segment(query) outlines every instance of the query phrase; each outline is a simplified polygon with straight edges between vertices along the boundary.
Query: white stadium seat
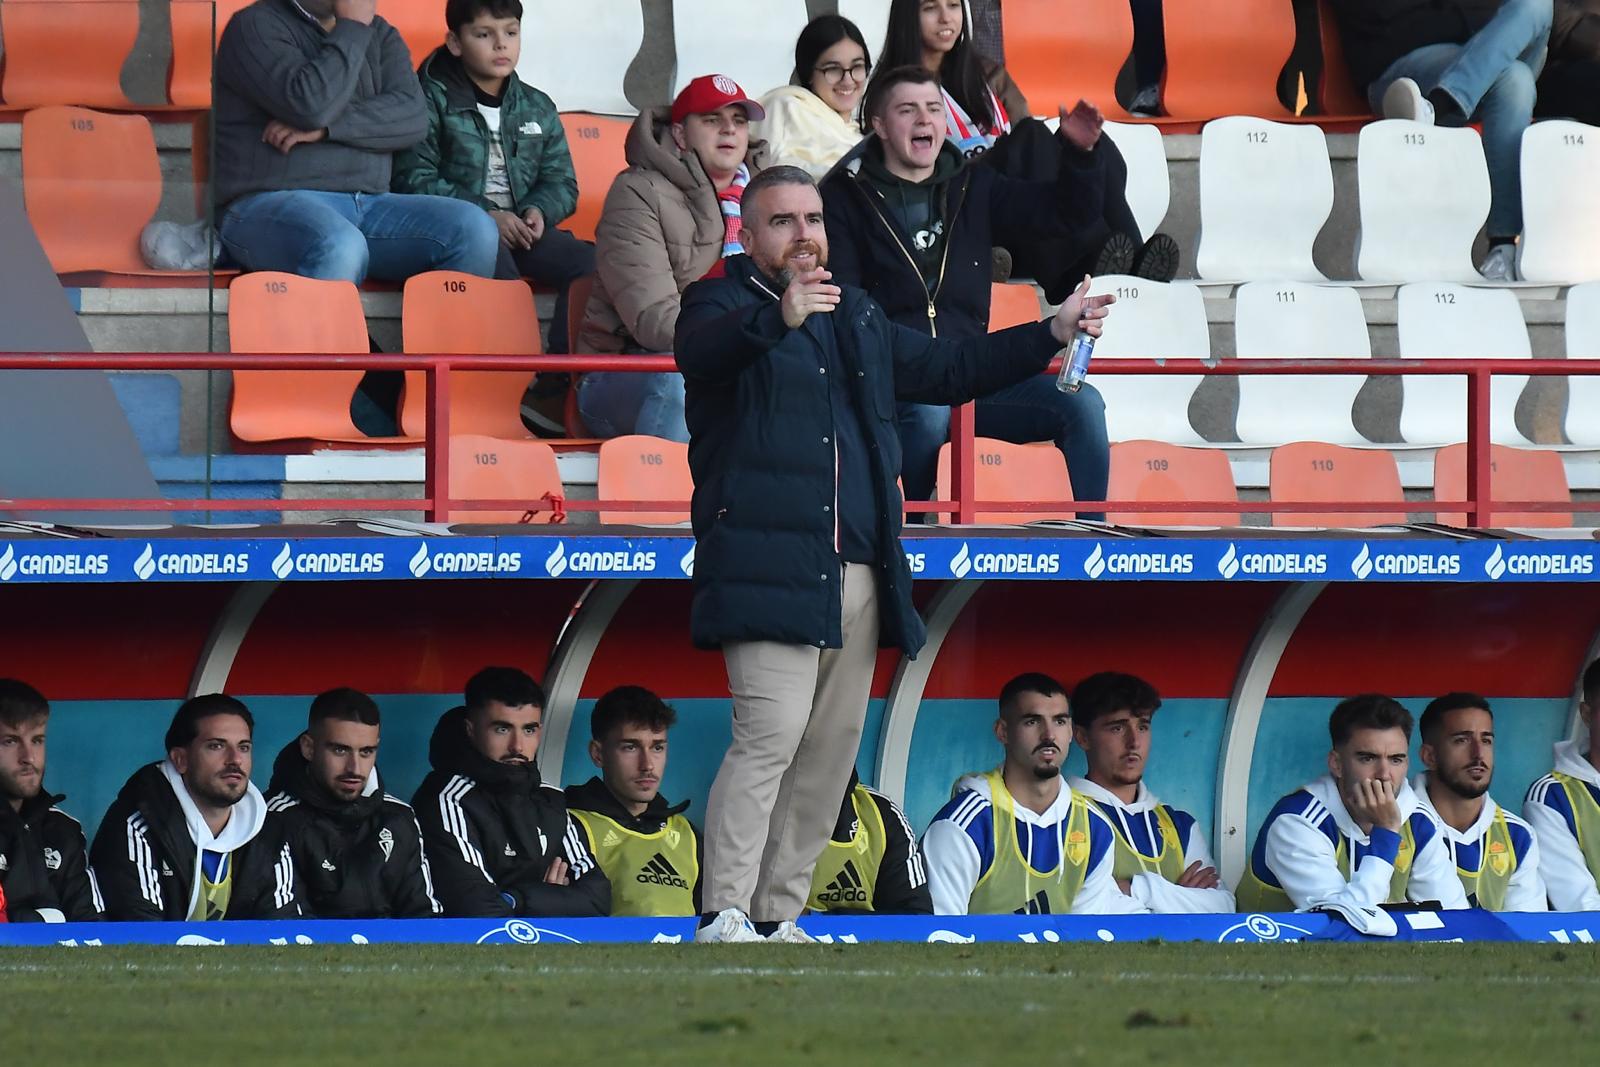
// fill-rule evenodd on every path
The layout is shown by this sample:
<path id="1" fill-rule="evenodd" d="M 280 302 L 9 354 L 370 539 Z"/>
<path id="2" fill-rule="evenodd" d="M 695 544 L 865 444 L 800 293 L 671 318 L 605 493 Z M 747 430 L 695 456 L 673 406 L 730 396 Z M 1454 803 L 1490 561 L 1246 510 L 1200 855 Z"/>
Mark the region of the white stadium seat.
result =
<path id="1" fill-rule="evenodd" d="M 1401 286 L 1397 294 L 1398 345 L 1400 358 L 1503 359 L 1530 359 L 1532 350 L 1517 295 L 1507 289 L 1471 288 L 1449 283 L 1417 283 Z M 1466 441 L 1466 386 L 1464 378 L 1453 376 L 1404 377 L 1400 432 L 1405 442 L 1415 445 L 1449 444 Z M 1494 443 L 1527 446 L 1533 443 L 1515 427 L 1516 404 L 1528 380 L 1527 376 L 1496 377 L 1491 394 L 1491 438 Z"/>
<path id="2" fill-rule="evenodd" d="M 1536 122 L 1522 135 L 1521 164 L 1524 231 L 1519 268 L 1525 281 L 1568 283 L 1600 280 L 1600 198 L 1595 197 L 1595 176 L 1600 173 L 1600 128 L 1566 120 Z"/>
<path id="3" fill-rule="evenodd" d="M 1235 294 L 1236 353 L 1239 358 L 1370 358 L 1372 349 L 1359 294 L 1352 288 L 1292 282 L 1254 282 L 1241 286 Z M 1341 445 L 1366 444 L 1352 423 L 1352 408 L 1366 378 L 1357 375 L 1273 376 L 1242 374 L 1239 378 L 1239 405 L 1236 422 L 1237 437 L 1246 444 L 1274 445 L 1307 439 Z"/>
<path id="4" fill-rule="evenodd" d="M 1315 125 L 1294 126 L 1251 117 L 1233 116 L 1209 121 L 1202 130 L 1199 169 L 1200 229 L 1196 268 L 1201 279 L 1224 281 L 1279 279 L 1310 281 L 1326 280 L 1313 263 L 1313 244 L 1334 206 L 1332 174 L 1324 132 Z"/>
<path id="5" fill-rule="evenodd" d="M 1128 173 L 1126 197 L 1142 235 L 1146 239 L 1156 232 L 1167 215 L 1170 202 L 1171 188 L 1163 136 L 1154 125 L 1106 122 L 1103 131 L 1111 137 L 1126 161 Z"/>
<path id="6" fill-rule="evenodd" d="M 854 22 L 860 30 L 866 43 L 868 52 L 874 64 L 878 64 L 886 40 L 890 0 L 838 0 L 838 13 Z"/>
<path id="7" fill-rule="evenodd" d="M 1093 279 L 1091 294 L 1113 293 L 1119 298 L 1095 348 L 1095 358 L 1178 359 L 1209 359 L 1210 343 L 1205 301 L 1200 289 L 1192 284 L 1155 282 L 1130 276 L 1108 275 Z M 1202 377 L 1195 375 L 1095 375 L 1091 364 L 1090 379 L 1106 400 L 1109 439 L 1115 441 L 1147 439 L 1186 445 L 1207 443 L 1191 426 L 1188 415 L 1189 402 Z"/>
<path id="8" fill-rule="evenodd" d="M 754 99 L 775 88 L 789 83 L 792 72 L 795 40 L 808 21 L 806 0 L 762 0 L 757 4 L 747 0 L 695 0 L 691 3 L 674 3 L 673 14 L 676 57 L 675 94 L 695 78 L 707 74 L 725 74 L 733 79 Z"/>
<path id="9" fill-rule="evenodd" d="M 1472 128 L 1440 128 L 1403 120 L 1386 120 L 1366 124 L 1359 133 L 1357 165 L 1360 220 L 1356 272 L 1368 282 L 1452 281 L 1482 281 L 1472 264 L 1472 245 L 1489 211 L 1490 188 L 1481 138 Z"/>
<path id="10" fill-rule="evenodd" d="M 633 115 L 638 110 L 624 97 L 624 75 L 642 47 L 644 35 L 642 8 L 637 0 L 584 0 L 580 3 L 547 3 L 529 11 L 518 70 L 519 77 L 549 94 L 561 112 L 586 112 L 608 115 Z"/>
<path id="11" fill-rule="evenodd" d="M 1568 359 L 1600 359 L 1600 282 L 1591 282 L 1573 287 L 1566 293 L 1565 352 Z M 1568 379 L 1570 389 L 1565 422 L 1565 435 L 1575 445 L 1600 448 L 1600 376 L 1573 376 Z"/>

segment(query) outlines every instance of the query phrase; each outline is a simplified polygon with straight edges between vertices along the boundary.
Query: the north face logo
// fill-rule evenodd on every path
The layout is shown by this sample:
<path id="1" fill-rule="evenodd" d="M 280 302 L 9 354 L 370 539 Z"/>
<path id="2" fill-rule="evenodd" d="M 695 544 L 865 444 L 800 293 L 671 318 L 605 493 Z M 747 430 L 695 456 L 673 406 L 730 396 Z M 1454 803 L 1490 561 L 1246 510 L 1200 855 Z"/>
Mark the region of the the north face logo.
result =
<path id="1" fill-rule="evenodd" d="M 864 905 L 870 904 L 870 896 L 853 861 L 847 861 L 838 877 L 815 897 L 819 903 L 835 905 L 855 904 Z"/>
<path id="2" fill-rule="evenodd" d="M 643 884 L 657 885 L 686 890 L 691 888 L 662 853 L 658 852 L 645 864 L 636 877 L 636 881 Z"/>

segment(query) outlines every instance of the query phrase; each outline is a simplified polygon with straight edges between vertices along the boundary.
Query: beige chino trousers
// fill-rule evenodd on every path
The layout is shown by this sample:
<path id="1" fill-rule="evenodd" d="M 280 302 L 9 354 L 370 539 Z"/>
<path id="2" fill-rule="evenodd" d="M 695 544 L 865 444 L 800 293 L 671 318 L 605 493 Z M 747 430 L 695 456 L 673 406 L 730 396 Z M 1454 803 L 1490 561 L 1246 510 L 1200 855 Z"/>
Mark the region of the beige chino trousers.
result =
<path id="1" fill-rule="evenodd" d="M 723 647 L 733 705 L 733 737 L 710 793 L 705 828 L 703 907 L 707 914 L 738 907 L 759 923 L 797 919 L 808 901 L 813 870 L 834 828 L 862 735 L 878 647 L 879 609 L 874 567 L 850 563 L 843 568 L 842 611 L 843 648 L 831 649 L 764 641 L 730 643 Z"/>

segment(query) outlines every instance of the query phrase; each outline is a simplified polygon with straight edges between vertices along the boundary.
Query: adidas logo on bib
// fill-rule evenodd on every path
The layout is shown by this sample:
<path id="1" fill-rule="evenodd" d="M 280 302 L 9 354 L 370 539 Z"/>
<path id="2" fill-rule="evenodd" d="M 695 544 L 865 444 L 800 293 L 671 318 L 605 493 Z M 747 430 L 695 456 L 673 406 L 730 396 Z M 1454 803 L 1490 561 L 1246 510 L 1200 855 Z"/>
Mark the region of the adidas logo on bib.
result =
<path id="1" fill-rule="evenodd" d="M 847 861 L 838 877 L 816 896 L 817 902 L 831 905 L 870 904 L 870 898 L 859 872 L 852 861 Z"/>
<path id="2" fill-rule="evenodd" d="M 636 881 L 643 884 L 657 885 L 686 890 L 690 888 L 688 884 L 662 853 L 657 852 L 644 866 L 636 877 Z"/>

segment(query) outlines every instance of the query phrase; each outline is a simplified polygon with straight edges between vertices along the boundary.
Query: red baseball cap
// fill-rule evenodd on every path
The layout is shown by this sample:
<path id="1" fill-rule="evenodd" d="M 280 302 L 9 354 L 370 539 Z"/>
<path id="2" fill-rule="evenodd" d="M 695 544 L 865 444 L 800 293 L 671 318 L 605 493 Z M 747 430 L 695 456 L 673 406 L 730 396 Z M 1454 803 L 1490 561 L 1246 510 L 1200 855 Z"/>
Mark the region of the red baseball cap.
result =
<path id="1" fill-rule="evenodd" d="M 731 78 L 725 75 L 715 74 L 696 77 L 680 92 L 673 102 L 671 110 L 671 122 L 680 123 L 690 115 L 712 113 L 732 104 L 743 105 L 750 121 L 761 121 L 765 116 L 764 109 L 746 95 L 743 89 Z"/>

